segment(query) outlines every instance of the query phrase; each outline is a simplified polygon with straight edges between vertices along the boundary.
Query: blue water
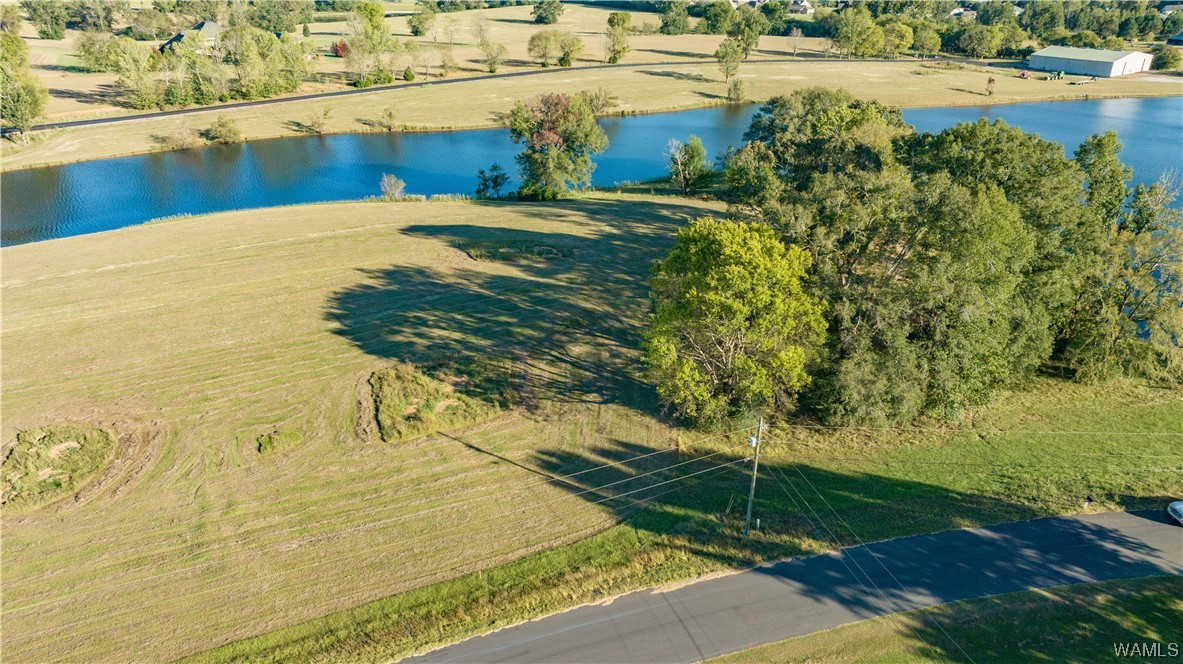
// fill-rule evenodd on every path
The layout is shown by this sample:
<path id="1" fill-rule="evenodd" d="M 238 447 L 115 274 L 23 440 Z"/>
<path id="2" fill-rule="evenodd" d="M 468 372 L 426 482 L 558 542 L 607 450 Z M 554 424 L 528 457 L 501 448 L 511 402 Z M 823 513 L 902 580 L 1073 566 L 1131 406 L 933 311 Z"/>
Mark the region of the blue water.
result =
<path id="1" fill-rule="evenodd" d="M 514 173 L 513 155 L 520 151 L 504 128 L 445 132 L 303 136 L 103 160 L 10 172 L 0 176 L 0 244 L 5 246 L 114 229 L 172 215 L 360 198 L 378 194 L 382 174 L 391 172 L 407 182 L 407 194 L 470 193 L 476 188 L 476 171 L 495 162 Z M 1123 155 L 1138 181 L 1151 182 L 1167 170 L 1179 170 L 1183 143 L 1183 97 L 1168 98 L 1050 102 L 997 106 L 905 110 L 904 117 L 921 131 L 937 131 L 954 124 L 983 117 L 999 118 L 1067 146 L 1069 154 L 1088 135 L 1114 129 L 1127 147 Z M 609 149 L 596 157 L 595 185 L 661 177 L 665 172 L 668 141 L 698 135 L 712 156 L 740 143 L 756 106 L 746 105 L 603 119 L 601 123 L 610 140 Z"/>

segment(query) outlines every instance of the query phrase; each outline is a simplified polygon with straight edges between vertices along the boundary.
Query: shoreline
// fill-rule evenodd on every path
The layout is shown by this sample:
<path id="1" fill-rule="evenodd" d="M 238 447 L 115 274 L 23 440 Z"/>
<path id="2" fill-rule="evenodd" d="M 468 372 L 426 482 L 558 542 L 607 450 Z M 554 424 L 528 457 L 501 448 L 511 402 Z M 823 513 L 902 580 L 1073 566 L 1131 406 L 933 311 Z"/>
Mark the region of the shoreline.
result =
<path id="1" fill-rule="evenodd" d="M 82 121 L 86 124 L 44 130 L 34 137 L 35 143 L 0 156 L 0 172 L 11 172 L 132 156 L 176 151 L 157 140 L 168 132 L 196 128 L 186 127 L 181 119 L 233 111 L 242 126 L 243 143 L 268 139 L 353 134 L 388 133 L 335 119 L 319 134 L 301 133 L 286 127 L 278 107 L 298 116 L 320 109 L 343 96 L 357 97 L 356 103 L 340 110 L 363 116 L 376 105 L 395 105 L 400 109 L 416 107 L 396 133 L 421 133 L 499 128 L 497 117 L 525 79 L 551 83 L 542 90 L 559 87 L 606 87 L 619 96 L 621 108 L 600 118 L 679 112 L 727 105 L 720 95 L 707 92 L 723 82 L 704 77 L 703 72 L 714 76 L 712 63 L 666 62 L 510 72 L 504 75 L 469 77 L 249 102 L 249 106 L 222 105 L 135 116 L 121 116 Z M 1048 95 L 1029 94 L 1045 81 L 1027 81 L 1007 85 L 991 98 L 965 87 L 985 80 L 995 68 L 958 61 L 809 59 L 751 62 L 741 78 L 750 85 L 754 104 L 814 82 L 850 90 L 858 96 L 906 109 L 1009 105 L 1036 102 L 1183 96 L 1183 82 L 1137 79 L 1106 79 L 1107 91 L 1047 90 Z M 637 77 L 650 67 L 683 67 L 694 71 L 699 78 L 675 83 L 644 81 L 646 88 L 612 87 L 620 77 Z M 801 66 L 811 70 L 839 68 L 843 73 L 860 75 L 861 87 L 828 78 L 802 76 Z M 438 118 L 438 109 L 459 97 L 458 90 L 475 103 L 452 113 L 453 120 Z M 84 141 L 108 139 L 116 132 L 127 134 L 116 145 L 93 147 L 77 156 Z M 886 77 L 921 72 L 925 75 L 892 81 Z M 961 68 L 928 67 L 924 65 L 952 62 Z M 980 98 L 950 98 L 950 90 L 957 95 L 972 94 Z M 607 87 L 595 76 L 612 75 Z M 382 97 L 382 93 L 403 93 L 396 99 Z M 1017 80 L 1000 74 L 1000 84 Z M 198 149 L 210 144 L 202 142 L 186 149 Z M 454 84 L 470 84 L 467 88 L 447 88 Z M 516 96 L 529 96 L 534 91 L 522 90 Z M 104 125 L 121 125 L 106 132 Z M 41 147 L 55 139 L 59 145 Z"/>
<path id="2" fill-rule="evenodd" d="M 354 130 L 328 131 L 318 134 L 303 134 L 291 132 L 279 134 L 261 135 L 245 138 L 236 145 L 268 140 L 325 137 L 346 135 L 439 133 L 499 129 L 505 126 L 491 122 L 482 124 L 445 126 L 422 126 L 402 127 L 394 131 L 372 130 Z M 1123 99 L 1146 99 L 1183 97 L 1183 92 L 1170 94 L 1133 94 L 1095 95 L 1083 94 L 1077 97 L 1067 95 L 1040 99 L 1007 99 L 989 103 L 955 103 L 930 105 L 924 104 L 899 106 L 903 110 L 1007 106 L 1022 104 L 1092 101 Z M 176 149 L 162 146 L 155 150 L 139 150 L 93 158 L 22 165 L 11 167 L 0 165 L 0 173 L 4 173 L 57 167 L 98 161 L 189 150 L 198 150 L 219 144 L 206 142 L 189 148 Z M 600 119 L 683 112 L 731 105 L 730 102 L 712 102 L 704 100 L 702 104 L 604 114 L 596 116 Z M 763 105 L 768 99 L 739 102 L 734 105 Z M 200 110 L 200 112 L 214 112 L 218 107 Z"/>

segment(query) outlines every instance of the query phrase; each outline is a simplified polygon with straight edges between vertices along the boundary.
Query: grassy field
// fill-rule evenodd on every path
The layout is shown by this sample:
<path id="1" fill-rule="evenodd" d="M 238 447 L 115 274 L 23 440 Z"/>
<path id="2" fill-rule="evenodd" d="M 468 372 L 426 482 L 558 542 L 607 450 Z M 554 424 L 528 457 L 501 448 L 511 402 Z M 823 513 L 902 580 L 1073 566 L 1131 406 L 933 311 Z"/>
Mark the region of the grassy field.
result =
<path id="1" fill-rule="evenodd" d="M 772 482 L 761 485 L 757 508 L 765 526 L 754 540 L 737 537 L 746 483 L 741 464 L 746 431 L 720 436 L 686 433 L 665 421 L 639 371 L 636 351 L 648 266 L 664 253 L 679 222 L 720 206 L 695 200 L 600 194 L 564 203 L 347 203 L 225 213 L 3 249 L 3 441 L 10 446 L 20 431 L 60 423 L 100 426 L 119 437 L 113 462 L 73 500 L 6 515 L 3 566 L 8 661 L 161 659 L 287 628 L 233 648 L 313 656 L 393 656 L 535 614 L 657 582 L 830 547 Z M 865 539 L 1084 510 L 1154 505 L 1182 491 L 1183 393 L 1127 383 L 1091 387 L 1042 377 L 1030 391 L 1014 392 L 953 430 L 894 432 L 773 430 L 761 467 L 806 474 Z M 449 363 L 470 399 L 488 394 L 480 368 L 493 360 L 512 389 L 513 407 L 456 431 L 381 443 L 373 415 L 370 376 L 398 362 Z M 554 248 L 534 259 L 490 260 L 497 246 Z M 374 601 L 362 626 L 338 613 Z"/>
<path id="2" fill-rule="evenodd" d="M 689 108 L 722 103 L 727 87 L 715 64 L 693 62 L 711 58 L 721 38 L 713 35 L 634 36 L 626 68 L 602 70 L 540 69 L 525 53 L 529 36 L 541 28 L 531 22 L 528 6 L 443 14 L 437 23 L 455 19 L 456 58 L 461 67 L 450 79 L 465 79 L 462 83 L 404 89 L 399 87 L 340 99 L 302 101 L 231 111 L 245 139 L 293 135 L 308 118 L 331 108 L 325 129 L 329 132 L 371 131 L 386 108 L 394 106 L 398 122 L 408 131 L 492 126 L 517 101 L 545 91 L 607 88 L 621 100 L 614 112 L 649 112 Z M 1069 85 L 1081 76 L 1055 82 L 1017 79 L 1009 69 L 962 68 L 942 69 L 911 59 L 889 62 L 864 62 L 825 58 L 825 39 L 804 39 L 794 60 L 791 38 L 766 36 L 740 71 L 751 99 L 759 101 L 809 85 L 841 86 L 864 98 L 874 98 L 899 107 L 971 105 L 1068 98 L 1179 95 L 1181 78 L 1158 73 L 1095 81 L 1084 87 Z M 199 114 L 113 125 L 56 130 L 39 135 L 29 147 L 9 142 L 0 145 L 1 168 L 14 169 L 167 149 L 169 135 L 208 128 L 218 115 L 217 107 Z M 110 74 L 82 74 L 62 66 L 70 57 L 72 35 L 60 43 L 29 38 L 34 69 L 51 88 L 50 120 L 64 120 L 133 113 L 110 106 Z M 597 65 L 602 59 L 599 37 L 610 10 L 570 4 L 558 26 L 581 35 L 587 47 L 578 65 Z M 473 20 L 485 18 L 493 39 L 508 44 L 510 57 L 502 72 L 531 71 L 538 75 L 507 79 L 483 79 L 475 43 Z M 329 57 L 317 65 L 322 81 L 309 83 L 303 92 L 343 89 L 341 60 Z M 344 23 L 314 23 L 314 40 L 329 43 L 345 29 Z M 409 35 L 405 18 L 388 17 L 392 32 L 405 40 Z M 634 24 L 657 20 L 655 15 L 634 12 Z M 988 78 L 997 78 L 997 91 L 989 99 L 985 93 Z M 425 50 L 435 41 L 447 38 L 437 35 L 421 38 Z M 417 82 L 436 80 L 422 75 Z"/>
<path id="3" fill-rule="evenodd" d="M 246 139 L 299 134 L 296 124 L 330 109 L 326 132 L 371 131 L 385 109 L 394 106 L 398 122 L 406 131 L 494 126 L 516 101 L 556 89 L 573 90 L 607 88 L 620 100 L 615 113 L 639 113 L 690 108 L 722 103 L 726 85 L 715 67 L 707 64 L 645 65 L 621 69 L 553 70 L 523 78 L 469 80 L 445 85 L 380 91 L 341 99 L 311 100 L 235 110 L 230 114 Z M 859 96 L 902 107 L 982 104 L 988 100 L 984 92 L 987 79 L 994 75 L 999 82 L 990 103 L 1081 98 L 1081 88 L 1059 82 L 1025 80 L 979 68 L 937 69 L 913 61 L 861 63 L 832 60 L 748 63 L 739 74 L 748 83 L 750 99 L 759 100 L 815 84 L 844 88 Z M 165 149 L 167 137 L 182 130 L 204 130 L 219 116 L 218 111 L 116 124 L 53 130 L 38 136 L 30 146 L 6 144 L 2 168 L 9 169 L 93 159 Z M 1163 77 L 1132 77 L 1099 81 L 1087 87 L 1089 97 L 1166 95 L 1179 93 L 1178 81 Z"/>
<path id="4" fill-rule="evenodd" d="M 635 380 L 635 327 L 645 308 L 640 276 L 669 243 L 675 224 L 704 211 L 704 203 L 605 198 L 548 206 L 455 203 L 326 205 L 235 213 L 4 249 L 4 441 L 25 429 L 64 421 L 99 425 L 120 435 L 115 462 L 77 501 L 6 518 L 3 562 L 6 660 L 166 658 L 239 638 L 492 565 L 600 531 L 615 522 L 615 512 L 537 480 L 549 463 L 566 455 L 634 456 L 676 446 L 679 436 L 653 414 L 652 394 Z M 368 377 L 397 360 L 463 360 L 473 354 L 510 361 L 521 408 L 454 432 L 396 443 L 380 443 L 372 421 Z M 571 247 L 571 258 L 533 263 L 472 260 L 454 244 L 532 239 Z M 297 432 L 302 443 L 259 454 L 260 437 L 275 432 Z M 506 508 L 517 504 L 543 507 L 520 515 Z M 661 452 L 639 463 L 662 465 L 667 455 Z"/>
<path id="5" fill-rule="evenodd" d="M 457 67 L 452 77 L 480 76 L 486 73 L 477 44 L 475 22 L 484 21 L 491 39 L 507 46 L 507 58 L 500 71 L 536 70 L 540 65 L 527 52 L 528 37 L 540 30 L 551 28 L 574 32 L 584 41 L 585 51 L 575 64 L 598 64 L 605 60 L 601 40 L 609 13 L 616 10 L 569 4 L 557 24 L 546 27 L 533 23 L 529 5 L 440 14 L 431 35 L 412 37 L 405 16 L 416 9 L 414 2 L 386 3 L 387 23 L 390 33 L 400 40 L 414 39 L 420 46 L 430 76 L 437 76 L 440 62 L 436 45 L 451 42 Z M 75 41 L 81 33 L 70 29 L 62 40 L 39 40 L 32 25 L 24 23 L 21 33 L 30 47 L 32 69 L 52 91 L 45 118 L 56 121 L 127 114 L 138 111 L 120 105 L 114 94 L 115 74 L 86 72 L 76 55 Z M 628 63 L 676 62 L 711 57 L 722 37 L 710 35 L 633 35 L 630 42 L 633 50 L 622 61 Z M 327 55 L 313 64 L 317 80 L 309 80 L 300 92 L 346 88 L 345 60 Z M 346 20 L 310 23 L 310 41 L 323 50 L 349 35 Z M 783 57 L 793 50 L 788 38 L 764 37 L 762 48 L 751 55 L 754 60 Z M 825 52 L 824 39 L 800 39 L 798 55 L 816 58 Z M 657 14 L 631 11 L 635 25 L 658 22 Z M 298 28 L 292 37 L 304 40 Z M 402 66 L 410 65 L 410 59 L 404 58 Z"/>
<path id="6" fill-rule="evenodd" d="M 965 661 L 949 636 L 978 662 L 1094 662 L 1115 660 L 1114 643 L 1162 643 L 1163 659 L 1175 659 L 1166 655 L 1167 643 L 1181 643 L 1180 617 L 1183 613 L 1183 577 L 1174 576 L 1090 583 L 1016 593 L 960 602 L 864 621 L 710 660 L 719 664 L 808 662 L 823 664 Z M 1153 661 L 1157 658 L 1130 657 L 1131 661 Z M 937 631 L 934 620 L 948 632 L 948 636 Z"/>

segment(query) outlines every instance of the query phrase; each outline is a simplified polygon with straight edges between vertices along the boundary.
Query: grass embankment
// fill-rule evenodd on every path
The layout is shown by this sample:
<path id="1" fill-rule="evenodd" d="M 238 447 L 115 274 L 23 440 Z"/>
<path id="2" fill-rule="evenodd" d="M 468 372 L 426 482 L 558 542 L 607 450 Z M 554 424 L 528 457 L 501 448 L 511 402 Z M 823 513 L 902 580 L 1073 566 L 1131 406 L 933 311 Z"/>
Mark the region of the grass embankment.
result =
<path id="1" fill-rule="evenodd" d="M 298 101 L 232 110 L 230 114 L 246 140 L 301 134 L 310 117 L 320 118 L 330 109 L 323 128 L 326 133 L 375 131 L 386 108 L 394 106 L 398 124 L 405 130 L 438 130 L 495 126 L 515 101 L 553 90 L 609 89 L 620 101 L 612 113 L 648 113 L 723 104 L 726 85 L 714 64 L 652 65 L 621 68 L 573 70 L 549 69 L 527 77 L 486 79 L 475 78 L 444 85 L 385 90 L 336 99 Z M 738 75 L 748 83 L 748 97 L 756 101 L 818 84 L 851 90 L 856 96 L 902 107 L 996 104 L 1037 100 L 1178 95 L 1180 85 L 1162 76 L 1139 76 L 1099 80 L 1085 87 L 1070 86 L 1069 81 L 1044 81 L 1016 79 L 1010 70 L 992 70 L 976 67 L 939 69 L 918 61 L 866 62 L 831 59 L 787 62 L 746 62 Z M 8 141 L 4 146 L 3 169 L 16 169 L 163 150 L 172 143 L 172 137 L 208 128 L 219 115 L 215 109 L 202 113 L 48 131 L 25 147 Z M 998 82 L 994 96 L 986 97 L 987 80 L 993 76 Z"/>
<path id="2" fill-rule="evenodd" d="M 1173 576 L 1079 584 L 964 601 L 862 621 L 822 632 L 756 648 L 711 660 L 717 664 L 814 662 L 831 664 L 869 662 L 883 663 L 964 661 L 958 645 L 979 662 L 1097 662 L 1118 659 L 1114 645 L 1161 643 L 1162 657 L 1167 658 L 1167 643 L 1180 644 L 1180 617 L 1183 613 L 1183 577 Z M 1155 657 L 1129 657 L 1133 661 L 1156 661 Z M 939 633 L 936 622 L 948 633 Z"/>
<path id="3" fill-rule="evenodd" d="M 763 528 L 752 540 L 739 537 L 747 480 L 740 464 L 747 432 L 705 440 L 669 427 L 639 373 L 637 339 L 646 311 L 647 269 L 668 247 L 678 223 L 720 206 L 688 199 L 600 194 L 562 203 L 349 203 L 226 213 L 4 249 L 4 438 L 70 413 L 144 440 L 118 482 L 99 482 L 82 500 L 6 522 L 3 568 L 7 660 L 170 658 L 265 633 L 206 656 L 388 658 L 556 609 L 646 585 L 834 546 L 810 525 L 773 477 L 808 478 L 864 540 L 1081 510 L 1154 505 L 1183 491 L 1178 432 L 1183 430 L 1183 394 L 1128 382 L 1091 388 L 1046 378 L 966 420 L 959 431 L 866 432 L 774 429 L 767 441 L 757 505 Z M 508 364 L 514 408 L 466 428 L 394 443 L 380 442 L 372 411 L 371 374 L 401 362 L 469 367 L 474 359 Z M 555 247 L 555 254 L 518 256 L 523 248 Z"/>

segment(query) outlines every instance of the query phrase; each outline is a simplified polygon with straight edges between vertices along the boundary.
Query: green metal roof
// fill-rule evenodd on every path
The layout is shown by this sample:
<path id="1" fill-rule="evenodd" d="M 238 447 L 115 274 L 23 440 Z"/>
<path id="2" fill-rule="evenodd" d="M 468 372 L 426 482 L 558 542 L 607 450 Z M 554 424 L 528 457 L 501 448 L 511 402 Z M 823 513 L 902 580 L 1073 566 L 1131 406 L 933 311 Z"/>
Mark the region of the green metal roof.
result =
<path id="1" fill-rule="evenodd" d="M 1042 56 L 1064 58 L 1088 61 L 1113 63 L 1128 55 L 1135 53 L 1135 51 L 1122 51 L 1084 48 L 1057 46 L 1049 46 L 1032 54 L 1032 56 Z"/>

